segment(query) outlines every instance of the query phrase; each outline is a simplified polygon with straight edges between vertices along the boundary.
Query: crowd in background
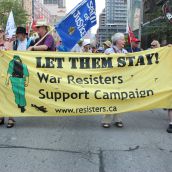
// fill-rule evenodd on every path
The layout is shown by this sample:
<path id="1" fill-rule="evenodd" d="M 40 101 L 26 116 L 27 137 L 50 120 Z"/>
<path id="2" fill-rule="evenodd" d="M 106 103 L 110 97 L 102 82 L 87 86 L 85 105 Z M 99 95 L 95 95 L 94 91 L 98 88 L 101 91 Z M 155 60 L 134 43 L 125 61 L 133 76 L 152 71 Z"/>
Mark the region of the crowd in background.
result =
<path id="1" fill-rule="evenodd" d="M 28 51 L 50 51 L 67 52 L 67 50 L 63 44 L 63 43 L 60 39 L 57 43 L 49 32 L 49 27 L 46 22 L 47 21 L 37 21 L 36 30 L 37 28 L 37 33 L 33 33 L 32 36 L 28 36 L 28 33 L 26 32 L 26 28 L 22 27 L 18 27 L 16 31 L 16 35 L 15 35 L 11 38 L 10 39 L 7 35 L 6 37 L 5 34 L 4 28 L 0 27 L 0 50 L 5 50 Z M 143 49 L 140 48 L 139 43 L 140 45 L 140 40 L 136 38 L 131 39 L 130 42 L 130 46 L 126 47 L 126 43 L 125 36 L 123 33 L 114 33 L 116 34 L 112 35 L 112 39 L 107 41 L 103 42 L 103 45 L 99 46 L 96 45 L 87 40 L 81 40 L 75 45 L 71 51 L 71 52 L 84 53 L 103 53 L 107 54 L 118 53 L 129 53 L 142 51 Z M 102 126 L 105 128 L 109 128 L 114 121 L 115 126 L 121 128 L 124 126 L 123 122 L 121 118 L 118 114 L 114 114 L 116 115 L 105 115 L 102 121 Z M 167 132 L 172 133 L 172 109 L 169 109 L 168 111 L 170 122 Z M 160 48 L 160 43 L 156 40 L 152 40 L 151 44 L 150 45 L 150 49 L 156 48 Z M 14 126 L 15 122 L 14 118 L 9 118 L 8 121 L 7 128 L 11 128 Z M 21 110 L 21 112 L 25 112 L 25 107 L 20 105 L 18 106 Z M 4 118 L 0 118 L 0 125 L 4 124 Z"/>

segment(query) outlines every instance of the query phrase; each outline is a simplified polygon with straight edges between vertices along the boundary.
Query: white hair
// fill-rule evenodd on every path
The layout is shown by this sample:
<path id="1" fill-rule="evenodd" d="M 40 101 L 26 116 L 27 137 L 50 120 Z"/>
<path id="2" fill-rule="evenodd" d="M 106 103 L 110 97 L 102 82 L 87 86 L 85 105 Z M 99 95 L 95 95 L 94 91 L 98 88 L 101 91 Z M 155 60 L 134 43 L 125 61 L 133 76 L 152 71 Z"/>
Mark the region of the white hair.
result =
<path id="1" fill-rule="evenodd" d="M 123 39 L 125 37 L 123 33 L 117 33 L 113 35 L 112 38 L 111 38 L 113 43 L 116 43 L 116 41 L 122 38 Z"/>

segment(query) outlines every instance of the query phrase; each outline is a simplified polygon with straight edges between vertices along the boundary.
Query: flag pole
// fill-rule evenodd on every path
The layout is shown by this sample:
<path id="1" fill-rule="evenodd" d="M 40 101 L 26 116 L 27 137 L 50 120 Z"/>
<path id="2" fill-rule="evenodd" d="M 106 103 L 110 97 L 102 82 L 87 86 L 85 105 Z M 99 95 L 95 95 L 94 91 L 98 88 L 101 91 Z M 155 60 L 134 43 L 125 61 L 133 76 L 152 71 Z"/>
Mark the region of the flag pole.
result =
<path id="1" fill-rule="evenodd" d="M 131 44 L 131 29 L 128 24 L 128 30 L 129 30 L 128 34 L 129 38 L 129 42 L 132 53 L 133 53 L 133 50 Z"/>
<path id="2" fill-rule="evenodd" d="M 129 35 L 130 43 L 130 47 L 133 54 L 133 51 L 131 43 L 131 37 Z"/>
<path id="3" fill-rule="evenodd" d="M 28 32 L 28 37 L 30 37 L 30 34 L 33 22 L 33 17 L 32 20 L 31 20 Z"/>

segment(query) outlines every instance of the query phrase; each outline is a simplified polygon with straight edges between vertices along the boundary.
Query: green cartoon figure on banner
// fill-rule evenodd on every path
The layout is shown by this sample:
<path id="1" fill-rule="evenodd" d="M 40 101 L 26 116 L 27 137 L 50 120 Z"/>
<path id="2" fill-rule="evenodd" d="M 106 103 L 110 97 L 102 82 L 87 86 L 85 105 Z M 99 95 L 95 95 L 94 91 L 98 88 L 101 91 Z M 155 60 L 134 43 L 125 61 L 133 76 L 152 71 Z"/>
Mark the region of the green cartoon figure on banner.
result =
<path id="1" fill-rule="evenodd" d="M 29 73 L 26 65 L 22 63 L 22 62 L 21 58 L 17 55 L 14 55 L 13 60 L 10 61 L 7 73 L 7 76 L 6 85 L 9 85 L 9 79 L 11 82 L 12 88 L 15 98 L 15 102 L 18 106 L 18 108 L 20 108 L 22 113 L 24 113 L 26 109 L 25 108 L 26 104 L 25 91 L 25 87 L 27 87 L 29 83 Z"/>

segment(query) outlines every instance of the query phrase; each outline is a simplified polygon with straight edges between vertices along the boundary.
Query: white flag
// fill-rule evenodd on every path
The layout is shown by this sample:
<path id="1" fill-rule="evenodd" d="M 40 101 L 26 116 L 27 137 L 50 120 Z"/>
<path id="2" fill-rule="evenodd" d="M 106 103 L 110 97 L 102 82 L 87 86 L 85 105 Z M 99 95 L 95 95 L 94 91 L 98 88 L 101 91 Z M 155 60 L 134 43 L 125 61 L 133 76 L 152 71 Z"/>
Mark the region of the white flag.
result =
<path id="1" fill-rule="evenodd" d="M 11 10 L 9 17 L 7 21 L 6 30 L 6 36 L 10 38 L 12 38 L 12 36 L 16 34 L 16 27 L 14 19 L 13 13 Z"/>

